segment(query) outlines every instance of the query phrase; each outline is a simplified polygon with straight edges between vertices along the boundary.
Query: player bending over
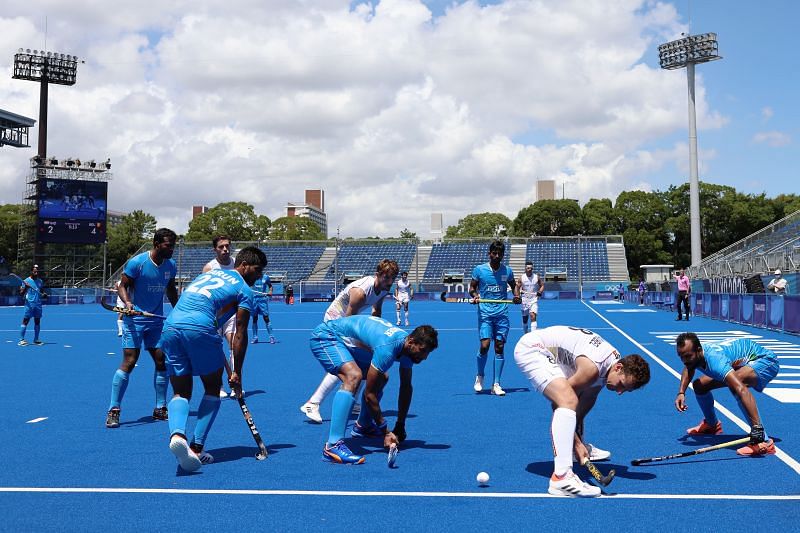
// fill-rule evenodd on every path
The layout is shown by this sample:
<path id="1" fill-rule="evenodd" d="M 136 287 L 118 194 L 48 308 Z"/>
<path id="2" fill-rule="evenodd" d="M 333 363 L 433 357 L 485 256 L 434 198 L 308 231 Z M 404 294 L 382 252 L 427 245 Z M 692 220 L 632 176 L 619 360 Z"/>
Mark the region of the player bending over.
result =
<path id="1" fill-rule="evenodd" d="M 381 396 L 388 379 L 388 372 L 395 361 L 400 361 L 401 368 L 408 368 L 425 360 L 438 345 L 438 334 L 434 328 L 427 325 L 419 326 L 409 333 L 378 317 L 359 315 L 324 322 L 315 329 L 310 340 L 311 351 L 328 374 L 337 375 L 343 384 L 334 397 L 329 435 L 323 450 L 323 460 L 340 464 L 362 464 L 365 460 L 364 456 L 355 454 L 343 443 L 348 418 L 355 400 L 354 396 L 362 380 L 367 378 L 363 397 L 366 409 L 362 409 L 358 427 L 364 432 L 360 436 L 383 436 L 384 447 L 397 446 L 402 438 L 389 430 L 380 405 Z M 409 395 L 405 413 L 401 413 L 404 418 L 411 400 Z M 405 407 L 402 401 L 399 411 Z"/>
<path id="2" fill-rule="evenodd" d="M 587 459 L 592 460 L 592 454 L 602 451 L 584 443 L 583 431 L 584 421 L 603 387 L 621 394 L 638 389 L 650 381 L 649 364 L 639 354 L 632 354 L 620 359 L 620 353 L 600 336 L 589 330 L 565 326 L 552 326 L 525 334 L 516 345 L 514 355 L 518 367 L 536 389 L 552 403 L 553 411 L 551 434 L 554 453 L 554 471 L 550 479 L 548 493 L 555 495 L 591 497 L 600 495 L 600 488 L 584 483 L 572 470 L 574 457 L 582 463 Z M 607 459 L 611 453 L 603 452 L 600 458 Z"/>
<path id="3" fill-rule="evenodd" d="M 256 247 L 245 247 L 237 254 L 233 270 L 215 269 L 199 275 L 183 292 L 175 308 L 165 322 L 161 342 L 174 394 L 169 404 L 170 449 L 184 470 L 193 471 L 213 461 L 213 457 L 202 450 L 220 406 L 219 391 L 221 387 L 223 369 L 226 359 L 222 336 L 218 330 L 218 324 L 227 321 L 231 316 L 235 317 L 236 326 L 233 338 L 233 365 L 228 381 L 235 395 L 241 395 L 242 370 L 248 344 L 247 333 L 253 302 L 252 284 L 260 277 L 267 262 L 265 254 Z M 189 414 L 189 402 L 192 396 L 193 376 L 200 376 L 205 391 L 197 410 L 197 416 L 192 443 L 187 442 L 187 426 Z"/>

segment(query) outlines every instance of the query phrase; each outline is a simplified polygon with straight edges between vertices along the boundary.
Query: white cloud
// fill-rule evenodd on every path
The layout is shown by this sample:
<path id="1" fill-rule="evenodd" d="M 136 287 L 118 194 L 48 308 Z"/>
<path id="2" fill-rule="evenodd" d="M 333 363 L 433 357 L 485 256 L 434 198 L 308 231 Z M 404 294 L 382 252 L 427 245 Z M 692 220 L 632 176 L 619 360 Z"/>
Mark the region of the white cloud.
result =
<path id="1" fill-rule="evenodd" d="M 778 131 L 767 131 L 763 132 L 757 132 L 753 137 L 752 142 L 759 144 L 765 144 L 772 147 L 782 147 L 791 144 L 791 138 L 788 134 Z"/>
<path id="2" fill-rule="evenodd" d="M 426 237 L 430 212 L 442 212 L 448 225 L 469 213 L 496 210 L 511 216 L 534 200 L 535 180 L 555 178 L 571 198 L 614 197 L 623 189 L 647 187 L 648 176 L 686 159 L 685 147 L 657 148 L 658 141 L 685 128 L 684 76 L 646 65 L 654 43 L 673 38 L 684 30 L 672 5 L 644 0 L 507 1 L 486 7 L 472 1 L 453 5 L 439 18 L 418 0 L 385 0 L 351 6 L 348 0 L 193 2 L 141 2 L 108 9 L 98 0 L 73 5 L 36 0 L 0 17 L 0 49 L 12 50 L 44 41 L 39 14 L 45 6 L 53 22 L 48 29 L 49 46 L 86 58 L 74 87 L 51 87 L 49 151 L 55 155 L 112 160 L 115 177 L 110 187 L 110 207 L 116 210 L 144 209 L 178 231 L 186 230 L 191 205 L 244 199 L 272 218 L 283 216 L 285 202 L 302 200 L 304 188 L 325 188 L 330 228 L 341 227 L 342 235 L 397 235 L 404 226 Z M 0 202 L 19 202 L 31 150 L 0 150 Z M 4 108 L 35 118 L 38 107 L 37 85 L 0 76 L 0 95 Z M 705 128 L 722 128 L 728 119 L 707 105 L 702 76 L 698 76 L 697 99 L 698 123 Z M 0 54 L 0 68 L 10 71 L 10 59 Z"/>

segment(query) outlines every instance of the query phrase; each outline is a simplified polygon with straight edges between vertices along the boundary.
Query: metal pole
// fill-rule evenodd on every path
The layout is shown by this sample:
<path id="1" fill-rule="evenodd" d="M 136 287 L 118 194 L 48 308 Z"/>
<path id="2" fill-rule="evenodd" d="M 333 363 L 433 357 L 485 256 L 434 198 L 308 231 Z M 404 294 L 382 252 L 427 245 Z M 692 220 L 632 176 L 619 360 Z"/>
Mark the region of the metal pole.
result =
<path id="1" fill-rule="evenodd" d="M 103 244 L 103 270 L 102 283 L 102 287 L 105 288 L 106 284 L 106 276 L 107 254 L 107 242 L 106 240 Z"/>
<path id="2" fill-rule="evenodd" d="M 690 186 L 689 190 L 690 204 L 691 261 L 693 266 L 698 266 L 702 261 L 701 242 L 700 219 L 699 188 L 696 121 L 695 98 L 695 63 L 688 63 L 687 65 L 689 132 L 690 172 Z"/>

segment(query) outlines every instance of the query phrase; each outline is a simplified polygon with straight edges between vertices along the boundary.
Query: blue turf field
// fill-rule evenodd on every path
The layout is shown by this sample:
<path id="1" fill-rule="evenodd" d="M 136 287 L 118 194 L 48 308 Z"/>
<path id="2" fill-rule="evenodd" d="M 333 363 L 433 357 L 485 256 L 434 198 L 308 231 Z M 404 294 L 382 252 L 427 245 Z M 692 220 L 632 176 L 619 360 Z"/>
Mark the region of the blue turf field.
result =
<path id="1" fill-rule="evenodd" d="M 326 304 L 273 305 L 271 317 L 280 343 L 250 346 L 244 376 L 248 404 L 269 448 L 271 457 L 261 462 L 254 460 L 255 446 L 235 402 L 225 399 L 207 445 L 217 462 L 191 475 L 181 473 L 167 447 L 167 422 L 153 422 L 153 363 L 145 352 L 126 392 L 119 430 L 104 428 L 112 375 L 121 360 L 114 315 L 94 305 L 46 306 L 42 334 L 45 346 L 16 347 L 21 308 L 0 308 L 0 374 L 6 379 L 0 394 L 0 531 L 198 530 L 275 531 L 383 531 L 389 528 L 448 531 L 484 528 L 530 530 L 537 526 L 570 530 L 694 530 L 745 531 L 791 527 L 800 496 L 800 443 L 796 429 L 800 399 L 800 338 L 701 318 L 675 323 L 673 314 L 628 304 L 546 300 L 540 304 L 540 326 L 567 324 L 596 330 L 623 353 L 640 352 L 650 361 L 653 379 L 645 389 L 620 396 L 604 390 L 586 423 L 587 440 L 613 452 L 611 460 L 598 466 L 618 472 L 605 497 L 585 502 L 547 496 L 547 481 L 553 463 L 549 437 L 550 409 L 546 401 L 532 390 L 513 364 L 513 346 L 521 334 L 518 310 L 514 308 L 503 383 L 508 395 L 502 398 L 472 392 L 477 344 L 475 309 L 467 304 L 411 302 L 412 324 L 430 323 L 440 330 L 440 348 L 414 370 L 414 400 L 397 469 L 388 470 L 380 442 L 351 440 L 352 448 L 369 454 L 365 465 L 348 467 L 323 463 L 319 456 L 329 426 L 309 424 L 298 409 L 321 379 L 323 372 L 308 350 L 308 334 L 320 321 Z M 766 428 L 782 452 L 762 459 L 740 458 L 730 449 L 686 459 L 631 468 L 632 458 L 676 453 L 740 437 L 747 433 L 735 401 L 726 389 L 716 393 L 725 435 L 703 439 L 686 439 L 684 430 L 702 418 L 690 392 L 688 413 L 678 414 L 672 405 L 681 366 L 670 340 L 689 326 L 704 338 L 751 335 L 776 349 L 784 369 L 765 394 L 755 393 Z M 392 421 L 396 405 L 397 375 L 395 370 L 382 404 Z M 474 476 L 483 469 L 493 476 L 488 487 L 478 488 Z M 395 308 L 388 301 L 383 314 L 393 321 Z M 324 419 L 330 415 L 330 397 L 322 410 Z"/>

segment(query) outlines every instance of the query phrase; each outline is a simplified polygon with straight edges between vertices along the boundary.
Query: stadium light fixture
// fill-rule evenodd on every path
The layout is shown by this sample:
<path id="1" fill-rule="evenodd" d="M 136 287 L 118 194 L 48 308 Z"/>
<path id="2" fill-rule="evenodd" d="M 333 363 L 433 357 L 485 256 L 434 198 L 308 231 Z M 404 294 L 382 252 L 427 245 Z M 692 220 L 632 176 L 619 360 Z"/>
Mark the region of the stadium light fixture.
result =
<path id="1" fill-rule="evenodd" d="M 690 216 L 691 258 L 692 266 L 698 266 L 702 259 L 700 222 L 699 189 L 695 100 L 695 65 L 720 59 L 716 33 L 706 33 L 699 35 L 687 36 L 677 40 L 662 44 L 658 48 L 660 65 L 662 69 L 673 70 L 686 67 L 687 71 L 689 123 L 690 181 Z"/>

